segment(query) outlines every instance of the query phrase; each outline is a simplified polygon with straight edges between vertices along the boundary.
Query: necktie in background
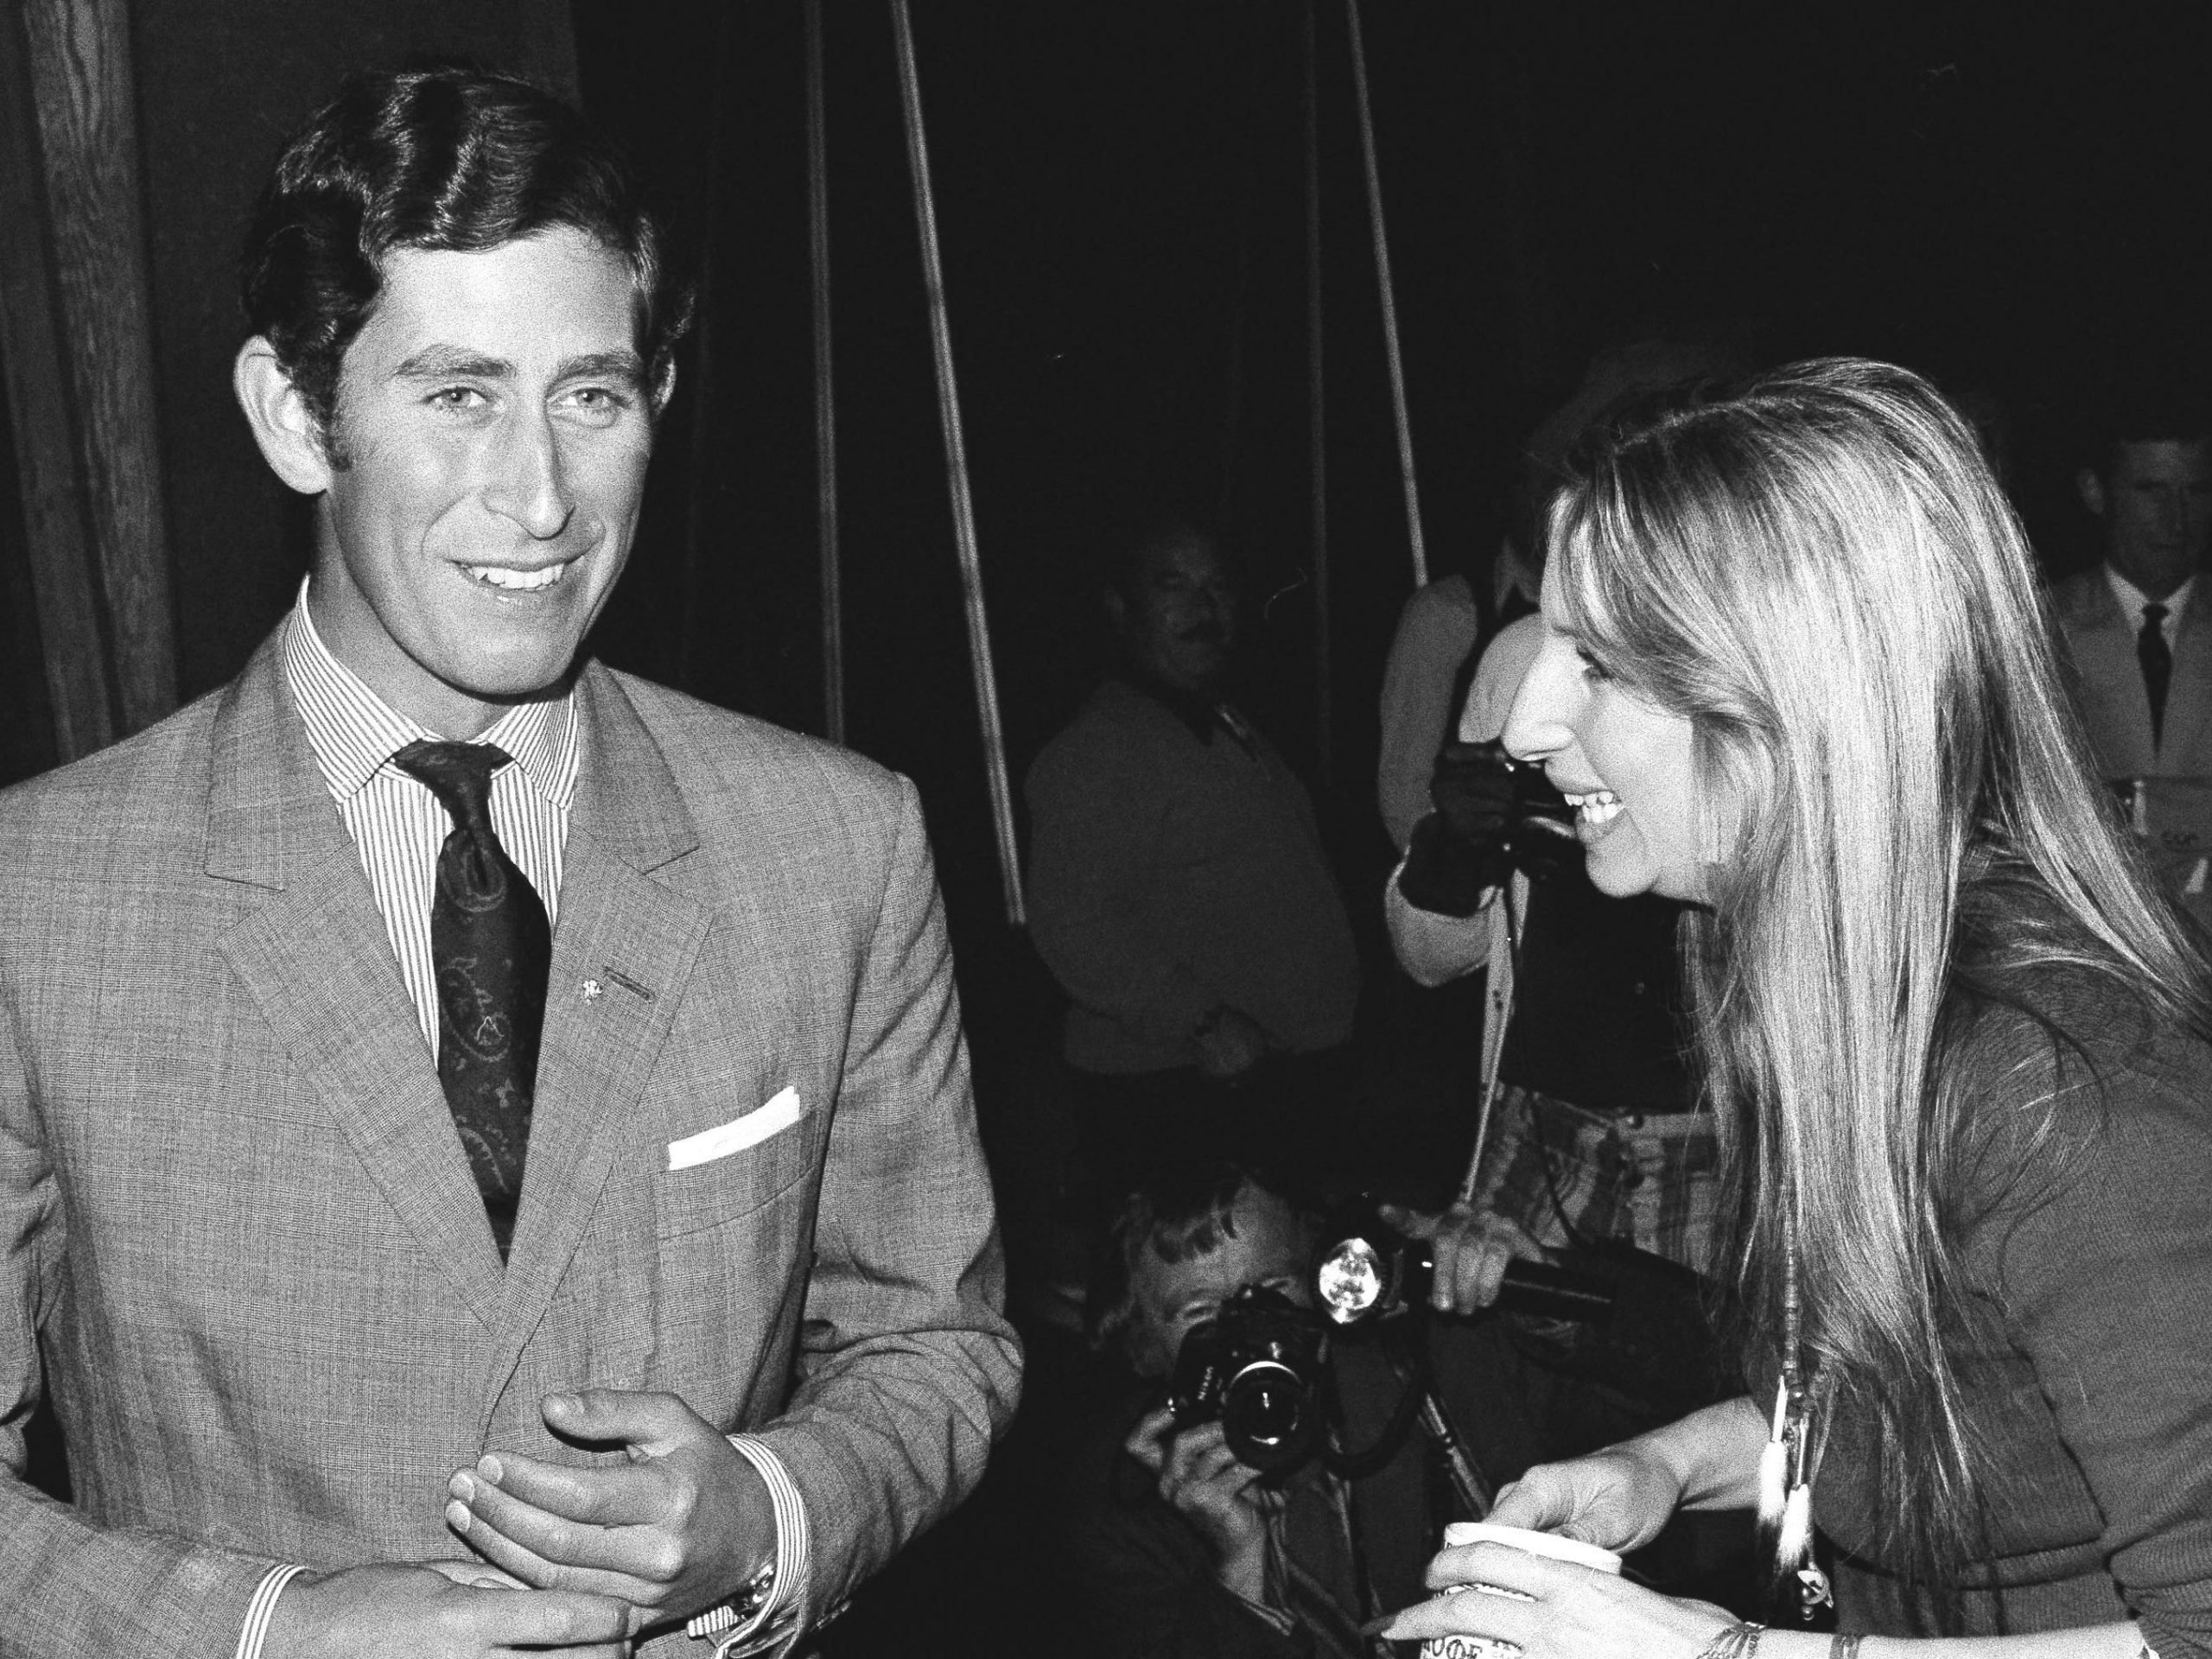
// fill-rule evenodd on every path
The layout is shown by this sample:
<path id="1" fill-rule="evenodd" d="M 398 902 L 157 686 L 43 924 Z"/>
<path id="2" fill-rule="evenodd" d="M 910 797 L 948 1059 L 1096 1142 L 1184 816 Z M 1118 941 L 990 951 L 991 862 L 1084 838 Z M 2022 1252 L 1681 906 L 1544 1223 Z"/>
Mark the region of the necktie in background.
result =
<path id="1" fill-rule="evenodd" d="M 512 758 L 493 745 L 416 741 L 397 752 L 394 763 L 429 786 L 454 822 L 438 857 L 430 932 L 439 1011 L 439 1072 L 451 1112 L 482 1198 L 503 1262 L 507 1256 L 521 1188 L 550 973 L 550 931 L 544 906 L 528 880 L 500 846 L 490 819 L 488 799 L 492 775 Z"/>
<path id="2" fill-rule="evenodd" d="M 2163 622 L 2168 613 L 2166 606 L 2151 602 L 2143 607 L 2143 623 L 2139 635 L 2138 653 L 2148 696 L 2154 752 L 2161 739 L 2164 712 L 2172 671 L 2171 654 L 2163 632 Z"/>

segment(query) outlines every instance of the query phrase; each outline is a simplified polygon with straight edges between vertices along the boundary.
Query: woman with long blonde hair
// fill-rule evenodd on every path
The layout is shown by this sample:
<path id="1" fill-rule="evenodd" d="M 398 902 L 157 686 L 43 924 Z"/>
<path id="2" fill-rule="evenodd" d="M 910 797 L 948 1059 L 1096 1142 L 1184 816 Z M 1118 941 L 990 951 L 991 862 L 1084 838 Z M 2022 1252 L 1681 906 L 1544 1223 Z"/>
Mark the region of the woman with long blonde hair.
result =
<path id="1" fill-rule="evenodd" d="M 1893 1637 L 1937 1641 L 1945 1654 L 2212 1655 L 2212 976 L 2196 941 L 2126 845 L 2064 700 L 2025 543 L 1965 423 L 1921 379 L 1871 361 L 1805 363 L 1648 419 L 1597 444 L 1550 511 L 1544 642 L 1515 703 L 1505 741 L 1576 801 L 1591 879 L 1617 896 L 1651 890 L 1687 900 L 1702 1077 L 1728 1153 L 1747 1395 L 1588 1459 L 1537 1469 L 1502 1494 L 1491 1519 L 1629 1549 L 1654 1535 L 1675 1507 L 1752 1506 L 1808 1598 L 1828 1587 L 1804 1553 L 1813 1522 L 1832 1540 L 1840 1636 L 1758 1629 L 1714 1608 L 1491 1543 L 1445 1552 L 1431 1582 L 1498 1585 L 1530 1597 L 1446 1596 L 1405 1612 L 1387 1635 L 1478 1634 L 1516 1643 L 1534 1659 L 1881 1654 Z"/>

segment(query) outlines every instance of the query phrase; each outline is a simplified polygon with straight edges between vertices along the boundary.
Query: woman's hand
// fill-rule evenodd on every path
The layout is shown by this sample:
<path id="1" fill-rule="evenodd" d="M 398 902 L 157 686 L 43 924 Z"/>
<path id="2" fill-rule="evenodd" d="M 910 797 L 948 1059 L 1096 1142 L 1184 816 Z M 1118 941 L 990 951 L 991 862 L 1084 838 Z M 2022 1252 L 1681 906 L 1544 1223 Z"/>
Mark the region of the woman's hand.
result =
<path id="1" fill-rule="evenodd" d="M 1643 1442 L 1632 1440 L 1569 1462 L 1536 1465 L 1500 1491 L 1488 1520 L 1495 1523 L 1561 1535 L 1622 1553 L 1637 1548 L 1656 1536 L 1681 1503 L 1683 1484 L 1677 1470 Z"/>
<path id="2" fill-rule="evenodd" d="M 1516 1643 L 1529 1659 L 1693 1659 L 1735 1620 L 1730 1613 L 1712 1604 L 1668 1598 L 1595 1569 L 1552 1560 L 1491 1541 L 1443 1550 L 1432 1562 L 1425 1577 L 1432 1587 L 1479 1585 L 1517 1592 L 1521 1599 L 1473 1587 L 1440 1595 L 1403 1611 L 1380 1634 L 1392 1641 L 1467 1635 Z"/>

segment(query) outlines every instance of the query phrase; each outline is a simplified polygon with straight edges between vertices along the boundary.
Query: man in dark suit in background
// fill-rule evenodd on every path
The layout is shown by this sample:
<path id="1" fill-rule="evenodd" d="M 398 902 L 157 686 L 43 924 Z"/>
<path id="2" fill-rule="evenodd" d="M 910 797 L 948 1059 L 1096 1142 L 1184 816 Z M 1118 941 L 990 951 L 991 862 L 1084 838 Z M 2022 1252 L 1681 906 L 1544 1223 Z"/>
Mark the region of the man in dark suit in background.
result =
<path id="1" fill-rule="evenodd" d="M 2200 400 L 2183 406 L 2133 408 L 2113 423 L 2094 465 L 2083 467 L 2075 480 L 2083 503 L 2101 522 L 2103 557 L 2098 565 L 2056 585 L 2053 605 L 2074 672 L 2072 681 L 2101 773 L 2113 779 L 2212 777 L 2212 606 L 2206 603 L 2198 582 L 2212 538 L 2212 415 Z"/>
<path id="2" fill-rule="evenodd" d="M 270 465 L 316 504 L 317 550 L 300 601 L 235 683 L 132 741 L 0 797 L 0 1647 L 23 1656 L 476 1656 L 522 1647 L 569 1656 L 683 1653 L 779 1643 L 836 1612 L 859 1582 L 971 1488 L 1014 1403 L 1018 1370 L 938 898 L 912 786 L 860 760 L 578 658 L 626 557 L 685 308 L 633 180 L 578 116 L 520 82 L 444 69 L 355 81 L 285 150 L 250 236 L 236 390 Z M 23 1422 L 49 1392 L 68 1448 L 75 1506 L 42 1499 L 24 1482 Z"/>

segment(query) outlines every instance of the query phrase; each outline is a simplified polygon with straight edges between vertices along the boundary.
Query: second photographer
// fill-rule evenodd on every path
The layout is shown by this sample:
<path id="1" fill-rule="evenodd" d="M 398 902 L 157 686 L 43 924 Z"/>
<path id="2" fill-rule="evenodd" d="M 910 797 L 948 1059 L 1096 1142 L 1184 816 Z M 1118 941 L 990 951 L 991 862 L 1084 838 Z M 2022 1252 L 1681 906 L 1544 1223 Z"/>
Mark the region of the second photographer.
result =
<path id="1" fill-rule="evenodd" d="M 1517 1357 L 1485 1322 L 1402 1320 L 1393 1333 L 1346 1338 L 1313 1311 L 1314 1223 L 1266 1177 L 1234 1164 L 1210 1162 L 1165 1172 L 1128 1197 L 1118 1211 L 1090 1304 L 1095 1342 L 1126 1360 L 1131 1376 L 1071 1474 L 1071 1568 L 1079 1600 L 1078 1647 L 1115 1659 L 1288 1659 L 1288 1656 L 1369 1656 L 1381 1650 L 1358 1633 L 1362 1623 L 1421 1596 L 1421 1574 L 1447 1520 L 1472 1517 L 1437 1430 L 1440 1420 L 1479 1482 L 1493 1486 L 1521 1472 L 1537 1439 L 1517 1403 L 1529 1396 Z M 1418 1409 L 1432 1381 L 1436 1417 Z"/>

